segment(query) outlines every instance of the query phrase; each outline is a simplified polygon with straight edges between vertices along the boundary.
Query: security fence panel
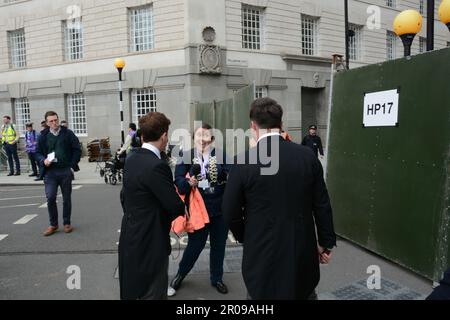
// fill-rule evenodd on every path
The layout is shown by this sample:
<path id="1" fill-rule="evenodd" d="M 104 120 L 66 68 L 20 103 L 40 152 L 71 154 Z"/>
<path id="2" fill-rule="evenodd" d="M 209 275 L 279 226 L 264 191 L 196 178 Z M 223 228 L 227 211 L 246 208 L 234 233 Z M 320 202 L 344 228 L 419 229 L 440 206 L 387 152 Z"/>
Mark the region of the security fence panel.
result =
<path id="1" fill-rule="evenodd" d="M 337 232 L 342 236 L 366 248 L 431 279 L 439 279 L 443 271 L 450 266 L 449 227 L 450 91 L 449 81 L 450 73 L 450 48 L 338 73 L 334 80 L 328 162 L 327 181 L 333 206 Z"/>

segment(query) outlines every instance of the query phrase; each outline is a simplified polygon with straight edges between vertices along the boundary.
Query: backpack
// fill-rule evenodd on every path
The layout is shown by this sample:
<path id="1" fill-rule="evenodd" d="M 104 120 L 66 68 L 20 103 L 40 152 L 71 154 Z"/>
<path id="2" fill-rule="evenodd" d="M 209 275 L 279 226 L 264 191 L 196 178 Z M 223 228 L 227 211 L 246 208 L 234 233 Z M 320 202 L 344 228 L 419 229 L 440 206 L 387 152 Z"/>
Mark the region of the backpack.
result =
<path id="1" fill-rule="evenodd" d="M 131 143 L 131 147 L 133 148 L 137 148 L 141 147 L 142 143 L 141 142 L 140 136 L 139 136 L 136 131 L 132 137 Z"/>

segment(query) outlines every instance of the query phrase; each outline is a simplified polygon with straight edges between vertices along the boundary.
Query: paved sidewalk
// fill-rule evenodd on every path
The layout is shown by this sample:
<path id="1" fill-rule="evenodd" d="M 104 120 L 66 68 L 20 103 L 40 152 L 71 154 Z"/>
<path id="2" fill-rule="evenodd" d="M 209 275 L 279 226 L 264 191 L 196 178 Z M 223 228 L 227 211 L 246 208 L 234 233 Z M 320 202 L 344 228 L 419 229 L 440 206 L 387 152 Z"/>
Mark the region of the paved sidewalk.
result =
<path id="1" fill-rule="evenodd" d="M 105 184 L 104 180 L 100 176 L 99 169 L 96 170 L 97 162 L 88 162 L 88 157 L 83 157 L 79 163 L 80 171 L 75 173 L 75 179 L 73 182 L 74 185 L 92 184 Z M 25 185 L 43 185 L 43 181 L 34 181 L 35 177 L 27 177 L 32 172 L 27 172 L 27 168 L 24 168 L 20 176 L 13 176 L 7 177 L 8 171 L 0 170 L 0 185 L 4 186 Z M 104 163 L 98 164 L 104 166 Z"/>

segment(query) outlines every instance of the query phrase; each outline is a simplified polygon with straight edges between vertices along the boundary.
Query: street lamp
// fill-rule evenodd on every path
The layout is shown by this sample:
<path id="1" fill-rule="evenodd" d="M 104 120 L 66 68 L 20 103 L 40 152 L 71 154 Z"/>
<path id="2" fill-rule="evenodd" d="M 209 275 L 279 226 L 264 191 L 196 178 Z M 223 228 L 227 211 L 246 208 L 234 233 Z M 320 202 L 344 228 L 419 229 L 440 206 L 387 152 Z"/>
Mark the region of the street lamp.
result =
<path id="1" fill-rule="evenodd" d="M 418 11 L 412 10 L 406 10 L 398 14 L 393 23 L 395 33 L 401 38 L 404 46 L 404 57 L 410 56 L 411 49 L 411 45 L 416 34 L 420 32 L 422 25 L 423 18 Z"/>
<path id="2" fill-rule="evenodd" d="M 446 25 L 449 29 L 450 32 L 450 0 L 443 0 L 439 8 L 439 10 L 438 12 L 440 21 Z"/>
<path id="3" fill-rule="evenodd" d="M 119 58 L 115 60 L 114 64 L 118 71 L 119 75 L 119 80 L 118 84 L 119 88 L 119 99 L 120 109 L 121 129 L 121 146 L 123 146 L 124 142 L 124 127 L 123 122 L 124 118 L 123 113 L 123 101 L 122 80 L 122 71 L 125 66 L 125 62 L 123 58 Z"/>

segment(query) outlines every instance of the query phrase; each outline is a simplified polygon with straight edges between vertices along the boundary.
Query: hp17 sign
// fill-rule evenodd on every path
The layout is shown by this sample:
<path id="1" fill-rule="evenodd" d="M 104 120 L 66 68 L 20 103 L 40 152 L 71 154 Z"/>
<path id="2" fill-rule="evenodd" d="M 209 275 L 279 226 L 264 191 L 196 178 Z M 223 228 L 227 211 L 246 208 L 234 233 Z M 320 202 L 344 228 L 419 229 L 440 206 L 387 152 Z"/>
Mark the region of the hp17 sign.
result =
<path id="1" fill-rule="evenodd" d="M 364 105 L 363 124 L 365 127 L 384 126 L 396 126 L 398 123 L 398 110 L 399 94 L 397 89 L 393 90 L 390 90 L 370 93 L 366 93 L 364 97 Z"/>

